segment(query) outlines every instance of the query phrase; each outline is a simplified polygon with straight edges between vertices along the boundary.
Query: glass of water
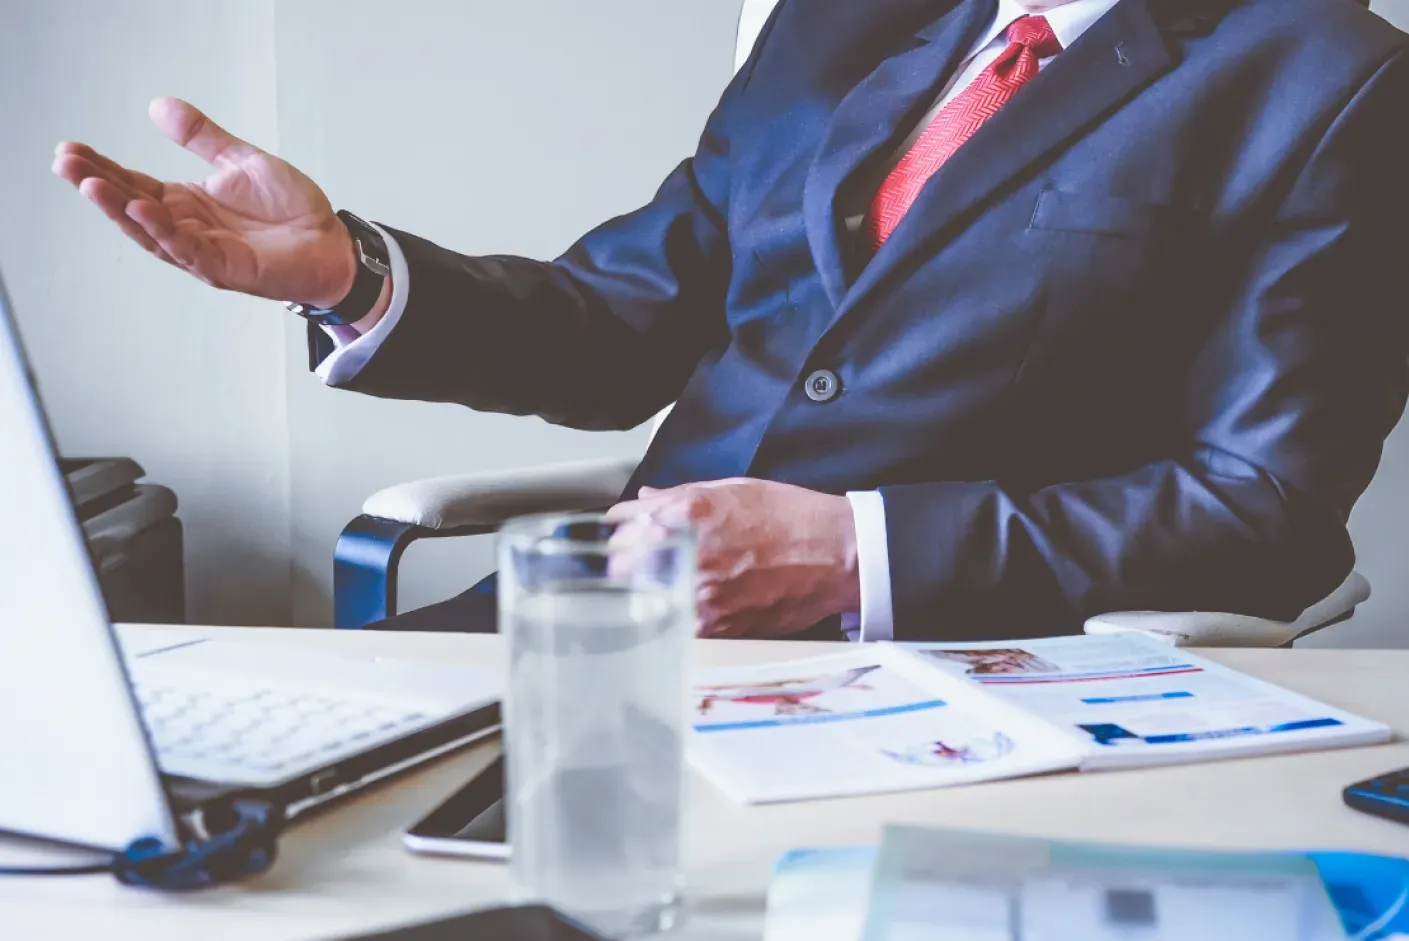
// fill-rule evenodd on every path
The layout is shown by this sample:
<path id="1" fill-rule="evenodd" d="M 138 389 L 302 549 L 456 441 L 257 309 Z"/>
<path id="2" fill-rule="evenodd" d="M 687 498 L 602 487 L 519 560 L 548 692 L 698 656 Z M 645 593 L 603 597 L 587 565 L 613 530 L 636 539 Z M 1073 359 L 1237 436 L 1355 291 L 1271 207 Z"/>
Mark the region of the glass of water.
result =
<path id="1" fill-rule="evenodd" d="M 645 520 L 613 522 L 598 514 L 523 518 L 509 523 L 501 532 L 499 547 L 500 627 L 507 646 L 508 676 L 504 705 L 510 876 L 518 901 L 546 903 L 613 938 L 670 929 L 679 920 L 682 888 L 682 842 L 688 653 L 695 626 L 695 552 L 692 532 Z"/>

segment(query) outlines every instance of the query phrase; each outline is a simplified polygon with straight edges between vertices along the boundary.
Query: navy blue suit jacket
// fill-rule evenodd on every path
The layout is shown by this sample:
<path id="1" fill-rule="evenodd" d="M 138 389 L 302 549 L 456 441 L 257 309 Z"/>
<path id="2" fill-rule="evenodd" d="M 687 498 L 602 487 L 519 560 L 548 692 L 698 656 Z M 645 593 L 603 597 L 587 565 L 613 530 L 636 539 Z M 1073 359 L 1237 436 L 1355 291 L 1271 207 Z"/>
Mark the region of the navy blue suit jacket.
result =
<path id="1" fill-rule="evenodd" d="M 599 227 L 552 264 L 514 257 L 466 257 L 397 231 L 411 274 L 410 302 L 398 327 L 349 386 L 374 395 L 461 403 L 591 429 L 632 427 L 679 400 L 642 463 L 632 487 L 751 475 L 831 492 L 878 488 L 885 499 L 896 638 L 978 638 L 1073 631 L 1092 614 L 1125 609 L 1222 610 L 1288 619 L 1336 586 L 1354 562 L 1345 524 L 1405 403 L 1409 352 L 1409 49 L 1404 35 L 1350 0 L 1123 0 L 989 120 L 932 180 L 881 252 L 868 260 L 843 228 L 839 205 L 917 123 L 995 12 L 996 0 L 784 0 L 709 121 L 697 152 L 667 179 L 650 205 Z M 801 379 L 821 366 L 837 372 L 843 392 L 825 404 L 807 398 Z"/>

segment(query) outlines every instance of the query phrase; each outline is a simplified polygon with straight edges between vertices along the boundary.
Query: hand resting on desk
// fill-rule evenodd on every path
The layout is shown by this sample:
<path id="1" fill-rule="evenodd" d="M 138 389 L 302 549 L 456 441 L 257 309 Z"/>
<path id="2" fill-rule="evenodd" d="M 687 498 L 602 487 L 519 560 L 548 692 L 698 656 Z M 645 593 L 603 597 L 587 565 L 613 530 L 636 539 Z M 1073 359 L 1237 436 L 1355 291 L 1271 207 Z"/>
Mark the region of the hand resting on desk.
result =
<path id="1" fill-rule="evenodd" d="M 616 519 L 642 518 L 670 525 L 693 525 L 697 533 L 699 574 L 697 600 L 701 637 L 778 637 L 799 633 L 830 617 L 860 610 L 860 594 L 854 517 L 848 499 L 775 482 L 750 479 L 731 479 L 678 486 L 663 490 L 642 487 L 637 500 L 618 504 L 609 514 Z"/>

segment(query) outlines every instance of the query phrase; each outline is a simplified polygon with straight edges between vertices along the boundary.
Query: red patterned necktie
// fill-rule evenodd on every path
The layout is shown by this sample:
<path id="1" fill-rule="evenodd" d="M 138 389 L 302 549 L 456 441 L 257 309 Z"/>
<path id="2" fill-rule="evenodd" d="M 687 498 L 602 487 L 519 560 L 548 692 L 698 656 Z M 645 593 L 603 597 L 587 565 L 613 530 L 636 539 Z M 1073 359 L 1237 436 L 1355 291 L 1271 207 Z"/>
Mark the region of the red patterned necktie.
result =
<path id="1" fill-rule="evenodd" d="M 940 110 L 932 122 L 882 183 L 870 207 L 866 220 L 866 233 L 873 250 L 878 250 L 890 236 L 919 195 L 924 185 L 958 149 L 1022 87 L 1039 72 L 1039 59 L 1055 56 L 1062 48 L 1045 17 L 1027 16 L 1017 20 L 1006 30 L 1010 45 L 965 89 Z"/>

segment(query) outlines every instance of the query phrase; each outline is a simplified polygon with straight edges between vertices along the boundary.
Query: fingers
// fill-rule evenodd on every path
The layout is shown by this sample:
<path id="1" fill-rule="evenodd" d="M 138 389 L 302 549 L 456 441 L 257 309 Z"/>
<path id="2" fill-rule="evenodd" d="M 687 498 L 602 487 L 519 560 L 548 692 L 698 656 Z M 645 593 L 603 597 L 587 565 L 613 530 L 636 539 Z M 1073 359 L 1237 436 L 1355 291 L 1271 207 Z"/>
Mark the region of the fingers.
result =
<path id="1" fill-rule="evenodd" d="M 102 177 L 149 198 L 161 200 L 164 190 L 164 183 L 139 172 L 128 169 L 84 144 L 76 142 L 62 142 L 56 147 L 53 171 L 62 178 L 76 186 L 85 178 L 95 176 Z"/>
<path id="2" fill-rule="evenodd" d="M 743 619 L 728 619 L 717 621 L 707 625 L 702 625 L 696 636 L 706 639 L 747 639 L 753 635 L 751 622 Z"/>
<path id="3" fill-rule="evenodd" d="M 624 501 L 613 506 L 604 514 L 604 518 L 607 522 L 620 523 L 631 519 L 643 512 L 642 504 L 638 501 Z"/>
<path id="4" fill-rule="evenodd" d="M 168 210 L 159 204 L 145 200 L 128 202 L 125 208 L 126 217 L 138 226 L 177 264 L 208 283 L 213 283 L 204 272 L 210 269 L 208 254 L 212 248 L 209 244 L 192 233 L 178 225 Z"/>
<path id="5" fill-rule="evenodd" d="M 209 280 L 200 272 L 210 248 L 191 232 L 183 230 L 160 202 L 165 193 L 165 185 L 152 177 L 129 170 L 80 142 L 63 142 L 56 148 L 53 172 L 76 187 L 129 237 L 158 258 L 187 270 L 203 280 Z"/>
<path id="6" fill-rule="evenodd" d="M 627 579 L 652 571 L 660 564 L 659 550 L 664 541 L 671 539 L 675 529 L 656 517 L 651 505 L 636 501 L 614 506 L 605 516 L 616 525 L 608 541 L 608 573 L 612 578 Z"/>
<path id="7" fill-rule="evenodd" d="M 702 638 L 725 639 L 736 639 L 745 638 L 755 633 L 753 629 L 756 622 L 756 612 L 735 612 L 712 608 L 697 600 L 698 623 L 697 636 Z"/>
<path id="8" fill-rule="evenodd" d="M 638 498 L 634 500 L 625 500 L 612 507 L 606 515 L 608 521 L 618 522 L 649 511 L 662 505 L 672 494 L 672 490 L 643 487 L 638 492 Z"/>
<path id="9" fill-rule="evenodd" d="M 111 219 L 118 221 L 125 219 L 125 207 L 132 198 L 130 194 L 109 181 L 95 177 L 83 180 L 79 185 L 79 191 Z"/>
<path id="10" fill-rule="evenodd" d="M 711 638 L 738 636 L 741 622 L 743 624 L 742 612 L 734 610 L 737 600 L 726 583 L 707 572 L 702 571 L 697 581 L 695 595 L 698 624 L 697 636 Z"/>
<path id="11" fill-rule="evenodd" d="M 674 527 L 689 524 L 691 502 L 685 494 L 662 490 L 647 494 L 643 492 L 641 499 L 624 501 L 610 508 L 605 515 L 607 522 L 624 523 L 641 520 L 652 524 L 663 533 Z"/>
<path id="12" fill-rule="evenodd" d="M 52 169 L 55 174 L 84 193 L 84 183 L 103 183 L 102 192 L 106 194 L 118 194 L 126 201 L 145 197 L 140 192 L 118 177 L 106 173 L 87 161 L 77 157 L 66 156 L 55 159 Z"/>
<path id="13" fill-rule="evenodd" d="M 95 205 L 129 237 L 149 252 L 170 263 L 175 262 L 144 229 L 128 217 L 126 210 L 131 200 L 127 194 L 108 180 L 94 177 L 83 180 L 79 185 L 79 191 Z"/>
<path id="14" fill-rule="evenodd" d="M 149 118 L 174 142 L 212 164 L 227 159 L 235 159 L 260 152 L 258 148 L 232 135 L 190 104 L 177 98 L 164 97 L 154 100 L 149 107 Z"/>
<path id="15" fill-rule="evenodd" d="M 145 250 L 166 262 L 176 264 L 170 254 L 128 214 L 127 207 L 135 201 L 159 199 L 163 184 L 147 176 L 129 171 L 83 144 L 64 142 L 57 147 L 52 169 L 54 173 L 74 186 L 128 236 Z"/>
<path id="16" fill-rule="evenodd" d="M 709 488 L 708 484 L 688 484 L 676 488 L 662 489 L 643 487 L 638 491 L 638 499 L 622 502 L 611 508 L 606 515 L 608 520 L 622 524 L 610 542 L 614 554 L 608 569 L 619 578 L 631 571 L 643 546 L 676 526 L 690 525 L 708 515 L 708 499 L 700 492 Z M 698 636 L 715 638 L 733 638 L 750 636 L 754 625 L 756 612 L 749 608 L 736 610 L 739 600 L 718 573 L 713 573 L 706 553 L 701 557 L 696 599 L 699 621 Z M 719 485 L 732 485 L 735 481 L 719 481 Z"/>

